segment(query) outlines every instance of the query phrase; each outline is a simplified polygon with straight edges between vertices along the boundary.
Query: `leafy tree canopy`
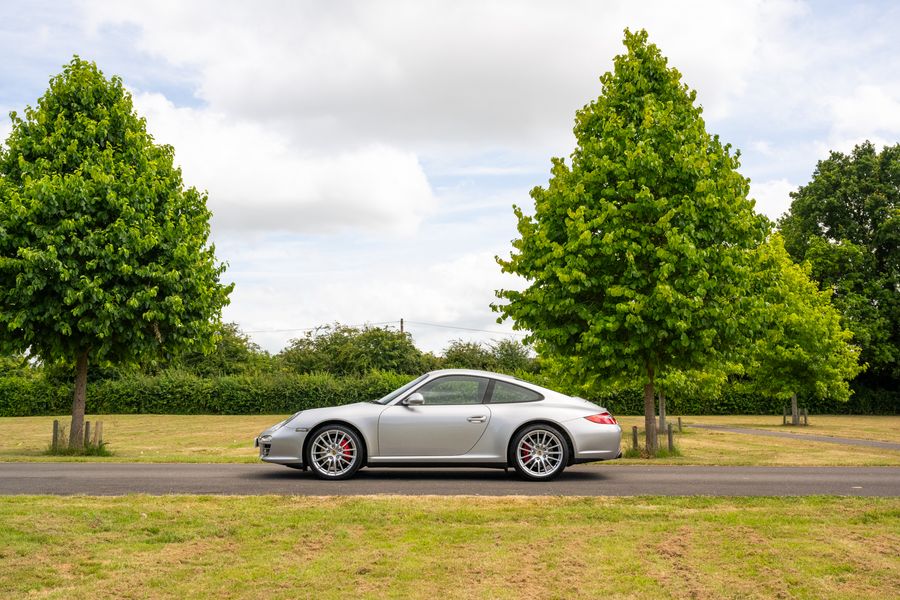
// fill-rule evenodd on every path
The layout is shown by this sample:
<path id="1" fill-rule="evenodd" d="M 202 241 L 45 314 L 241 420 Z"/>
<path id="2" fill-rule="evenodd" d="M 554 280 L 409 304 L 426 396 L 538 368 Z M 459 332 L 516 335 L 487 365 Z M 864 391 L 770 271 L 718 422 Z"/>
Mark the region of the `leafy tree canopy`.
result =
<path id="1" fill-rule="evenodd" d="M 173 165 L 173 147 L 155 144 L 143 120 L 134 111 L 131 97 L 118 77 L 106 79 L 95 64 L 75 57 L 50 83 L 48 91 L 21 116 L 11 112 L 12 130 L 0 154 L 0 343 L 13 350 L 37 355 L 47 363 L 74 359 L 78 366 L 72 440 L 79 440 L 88 360 L 133 362 L 148 355 L 211 347 L 221 308 L 227 304 L 231 287 L 219 283 L 225 267 L 216 261 L 213 246 L 208 243 L 210 214 L 204 194 L 184 186 L 180 170 Z"/>
<path id="2" fill-rule="evenodd" d="M 781 236 L 775 234 L 767 243 L 760 246 L 757 256 L 759 263 L 756 273 L 756 292 L 764 302 L 759 305 L 757 319 L 762 325 L 762 336 L 757 339 L 752 347 L 749 374 L 756 389 L 781 399 L 796 398 L 796 394 L 847 401 L 851 390 L 848 384 L 861 370 L 858 360 L 859 348 L 851 344 L 852 333 L 841 325 L 841 315 L 831 304 L 831 290 L 821 291 L 809 275 L 810 269 L 808 262 L 801 266 L 794 263 L 786 252 Z"/>
<path id="3" fill-rule="evenodd" d="M 437 361 L 432 355 L 424 354 L 414 346 L 410 333 L 375 327 L 357 328 L 336 324 L 308 332 L 303 337 L 293 340 L 278 356 L 287 370 L 301 373 L 318 372 L 327 372 L 341 375 L 366 373 L 373 370 L 389 371 L 406 374 L 415 374 L 434 368 Z"/>
<path id="4" fill-rule="evenodd" d="M 131 360 L 158 349 L 208 346 L 231 287 L 218 283 L 225 267 L 215 261 L 214 249 L 208 242 L 210 214 L 204 194 L 183 185 L 180 169 L 173 167 L 173 148 L 154 144 L 143 119 L 135 114 L 130 96 L 117 76 L 108 81 L 93 63 L 75 58 L 52 81 L 36 108 L 26 107 L 24 119 L 12 112 L 12 131 L 0 155 L 0 173 L 3 179 L 0 216 L 0 326 L 4 338 L 21 350 L 28 349 L 45 359 L 70 358 L 87 349 L 96 359 Z"/>
<path id="5" fill-rule="evenodd" d="M 739 157 L 706 130 L 696 98 L 644 32 L 625 32 L 626 54 L 615 57 L 613 71 L 601 76 L 602 95 L 577 113 L 574 131 L 577 143 L 569 165 L 562 159 L 554 159 L 549 186 L 533 188 L 534 215 L 515 207 L 520 237 L 509 260 L 497 259 L 504 271 L 522 276 L 531 284 L 524 291 L 499 290 L 501 318 L 513 318 L 517 328 L 530 330 L 543 351 L 563 357 L 574 374 L 586 380 L 617 382 L 624 378 L 645 382 L 647 430 L 652 433 L 652 386 L 655 374 L 669 369 L 690 370 L 731 349 L 743 335 L 738 320 L 750 267 L 747 251 L 762 242 L 769 222 L 754 213 L 747 180 L 737 172 Z"/>
<path id="6" fill-rule="evenodd" d="M 213 377 L 217 376 L 257 374 L 271 370 L 272 361 L 268 353 L 264 351 L 245 334 L 241 331 L 236 323 L 223 323 L 218 328 L 214 350 L 208 353 L 195 350 L 188 351 L 172 360 L 170 366 L 180 367 L 201 377 Z"/>
<path id="7" fill-rule="evenodd" d="M 796 261 L 810 261 L 812 278 L 819 281 L 823 288 L 834 291 L 832 302 L 840 310 L 862 351 L 861 357 L 874 377 L 900 382 L 900 144 L 885 148 L 879 153 L 870 142 L 855 147 L 849 155 L 833 151 L 828 158 L 819 162 L 810 182 L 791 194 L 793 200 L 789 213 L 778 222 L 787 250 Z"/>

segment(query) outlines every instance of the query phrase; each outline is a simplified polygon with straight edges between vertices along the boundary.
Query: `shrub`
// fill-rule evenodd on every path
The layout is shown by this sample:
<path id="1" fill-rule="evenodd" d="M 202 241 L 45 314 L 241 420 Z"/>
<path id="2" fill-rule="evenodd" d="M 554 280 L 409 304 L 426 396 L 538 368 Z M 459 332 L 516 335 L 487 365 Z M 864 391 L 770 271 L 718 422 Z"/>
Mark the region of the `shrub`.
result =
<path id="1" fill-rule="evenodd" d="M 137 375 L 89 383 L 87 409 L 95 414 L 285 414 L 304 409 L 376 399 L 410 381 L 414 376 L 377 371 L 358 376 L 338 376 L 322 373 L 300 375 L 280 373 L 202 378 L 188 372 L 171 370 L 157 376 Z M 0 416 L 25 416 L 65 414 L 71 409 L 72 387 L 39 377 L 14 377 L 0 377 Z M 674 414 L 781 414 L 783 401 L 729 388 L 719 397 L 667 397 L 668 413 Z M 848 403 L 801 398 L 801 404 L 814 414 L 896 414 L 900 405 L 900 392 L 888 389 L 858 387 Z M 617 414 L 642 414 L 643 398 L 639 389 L 588 398 Z M 519 371 L 519 377 L 552 388 L 556 387 L 548 377 Z"/>

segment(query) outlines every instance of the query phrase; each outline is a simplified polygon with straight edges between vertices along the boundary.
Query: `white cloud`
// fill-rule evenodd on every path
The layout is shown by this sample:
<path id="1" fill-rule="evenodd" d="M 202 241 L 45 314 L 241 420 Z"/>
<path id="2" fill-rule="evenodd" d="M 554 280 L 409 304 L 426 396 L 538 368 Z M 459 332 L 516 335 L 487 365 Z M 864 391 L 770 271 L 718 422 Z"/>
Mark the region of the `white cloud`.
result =
<path id="1" fill-rule="evenodd" d="M 790 209 L 791 199 L 789 193 L 796 190 L 798 186 L 784 179 L 759 182 L 751 182 L 751 198 L 756 199 L 756 211 L 767 216 L 774 221 L 779 218 Z"/>
<path id="2" fill-rule="evenodd" d="M 234 274 L 249 284 L 251 276 L 246 269 L 257 269 L 255 283 L 236 287 L 231 304 L 226 310 L 225 318 L 239 322 L 265 348 L 276 351 L 303 332 L 282 330 L 286 328 L 304 328 L 337 321 L 352 325 L 405 319 L 418 347 L 439 353 L 452 338 L 489 340 L 503 335 L 439 328 L 418 323 L 447 324 L 491 331 L 511 331 L 510 324 L 498 325 L 488 306 L 495 301 L 494 289 L 518 285 L 514 278 L 500 273 L 491 250 L 479 250 L 440 260 L 448 249 L 446 242 L 439 239 L 436 248 L 422 248 L 414 255 L 416 243 L 409 242 L 374 259 L 360 261 L 353 250 L 331 252 L 327 256 L 322 251 L 300 246 L 282 253 L 260 252 L 254 259 L 245 254 L 237 256 Z M 293 244 L 287 243 L 281 246 L 289 250 Z M 261 240 L 262 248 L 270 242 Z"/>
<path id="3" fill-rule="evenodd" d="M 252 122 L 237 120 L 210 109 L 177 108 L 161 94 L 145 93 L 135 95 L 136 109 L 147 118 L 148 126 L 158 142 L 172 144 L 176 150 L 176 162 L 182 166 L 186 183 L 209 191 L 216 226 L 231 229 L 246 229 L 319 232 L 350 228 L 386 231 L 396 233 L 413 231 L 424 217 L 434 210 L 436 202 L 426 177 L 415 155 L 384 145 L 372 144 L 334 154 L 316 154 L 310 149 L 298 149 L 276 131 Z"/>
<path id="4" fill-rule="evenodd" d="M 297 137 L 324 145 L 371 139 L 394 144 L 415 144 L 422 153 L 473 142 L 504 147 L 540 143 L 558 153 L 569 153 L 571 123 L 575 110 L 600 94 L 599 75 L 611 67 L 611 57 L 622 52 L 622 29 L 646 27 L 691 87 L 698 88 L 709 117 L 718 118 L 730 113 L 732 101 L 748 90 L 748 76 L 759 68 L 759 56 L 768 56 L 785 23 L 802 11 L 791 1 L 724 3 L 712 0 L 688 5 L 668 2 L 573 2 L 564 4 L 539 2 L 355 2 L 320 4 L 280 2 L 257 3 L 221 2 L 90 2 L 86 5 L 90 27 L 98 32 L 105 24 L 138 24 L 137 45 L 175 65 L 196 67 L 200 76 L 197 94 L 213 108 L 237 117 L 277 123 Z"/>
<path id="5" fill-rule="evenodd" d="M 886 134 L 895 136 L 900 135 L 900 87 L 891 84 L 869 84 L 860 85 L 851 94 L 831 97 L 827 101 L 833 118 L 832 133 L 835 137 L 871 138 Z"/>
<path id="6" fill-rule="evenodd" d="M 0 146 L 5 145 L 7 139 L 11 132 L 12 128 L 12 124 L 7 115 L 9 111 L 4 109 L 0 109 Z"/>

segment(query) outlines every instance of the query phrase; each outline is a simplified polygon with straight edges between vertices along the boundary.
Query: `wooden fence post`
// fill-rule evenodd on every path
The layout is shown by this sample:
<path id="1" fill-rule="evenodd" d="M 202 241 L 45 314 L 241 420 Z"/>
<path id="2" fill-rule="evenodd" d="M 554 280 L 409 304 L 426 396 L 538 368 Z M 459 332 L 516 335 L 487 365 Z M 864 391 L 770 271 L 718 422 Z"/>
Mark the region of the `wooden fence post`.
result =
<path id="1" fill-rule="evenodd" d="M 51 448 L 53 452 L 57 452 L 59 445 L 59 421 L 55 419 L 53 420 L 52 437 L 52 441 Z"/>
<path id="2" fill-rule="evenodd" d="M 638 431 L 638 427 L 633 425 L 632 429 L 633 439 L 633 448 L 634 450 L 638 450 L 639 446 Z"/>
<path id="3" fill-rule="evenodd" d="M 787 409 L 785 405 L 783 405 L 783 425 L 787 425 Z"/>
<path id="4" fill-rule="evenodd" d="M 673 427 L 670 421 L 667 425 L 668 444 L 668 448 L 669 452 L 674 452 L 674 446 Z"/>
<path id="5" fill-rule="evenodd" d="M 99 435 L 100 430 L 102 426 L 102 421 L 95 422 L 92 439 L 92 443 L 95 447 L 98 445 Z"/>
<path id="6" fill-rule="evenodd" d="M 84 447 L 88 447 L 90 443 L 91 439 L 90 435 L 91 429 L 91 425 L 90 421 L 84 421 Z"/>
<path id="7" fill-rule="evenodd" d="M 681 433 L 682 433 L 682 419 L 679 415 L 677 422 L 678 422 L 678 432 Z"/>
<path id="8" fill-rule="evenodd" d="M 804 408 L 803 411 L 803 422 L 804 426 L 808 426 L 808 412 L 806 408 Z"/>

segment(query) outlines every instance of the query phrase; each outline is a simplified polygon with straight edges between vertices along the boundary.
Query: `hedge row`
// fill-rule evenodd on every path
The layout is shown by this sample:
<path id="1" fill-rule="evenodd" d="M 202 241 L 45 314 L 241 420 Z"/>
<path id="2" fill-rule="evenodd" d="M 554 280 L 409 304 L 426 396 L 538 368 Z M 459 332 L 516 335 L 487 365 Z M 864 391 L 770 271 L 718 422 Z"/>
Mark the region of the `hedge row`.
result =
<path id="1" fill-rule="evenodd" d="M 370 375 L 338 377 L 329 374 L 237 376 L 203 378 L 183 373 L 170 373 L 155 377 L 139 376 L 88 384 L 87 412 L 94 414 L 286 414 L 304 409 L 376 399 L 411 380 L 411 376 L 373 371 Z M 66 414 L 71 410 L 72 387 L 53 384 L 41 378 L 0 377 L 0 416 L 28 416 Z M 753 394 L 731 391 L 718 398 L 667 398 L 667 409 L 670 414 L 780 414 L 786 402 Z M 799 402 L 813 414 L 897 414 L 900 407 L 900 392 L 894 390 L 858 388 L 848 403 L 810 399 Z M 636 391 L 592 399 L 616 414 L 643 414 L 643 399 L 641 393 Z"/>
<path id="2" fill-rule="evenodd" d="M 728 390 L 718 398 L 702 397 L 666 397 L 667 413 L 675 415 L 720 415 L 739 414 L 780 415 L 785 407 L 790 408 L 790 401 L 781 400 L 752 393 Z M 849 402 L 843 402 L 813 398 L 798 398 L 800 408 L 806 408 L 810 414 L 897 414 L 900 410 L 900 391 L 857 387 Z M 592 400 L 607 408 L 614 414 L 638 415 L 643 413 L 643 396 L 640 391 L 619 393 L 611 396 L 597 398 Z"/>
<path id="3" fill-rule="evenodd" d="M 201 378 L 187 374 L 169 374 L 157 377 L 136 377 L 102 381 L 88 385 L 87 411 L 94 414 L 285 414 L 304 409 L 376 399 L 410 381 L 412 377 L 388 373 L 374 372 L 363 377 L 337 377 L 325 374 L 297 375 L 230 376 L 214 378 Z M 69 413 L 71 409 L 72 386 L 55 386 L 41 379 L 0 378 L 0 416 L 31 416 Z"/>

